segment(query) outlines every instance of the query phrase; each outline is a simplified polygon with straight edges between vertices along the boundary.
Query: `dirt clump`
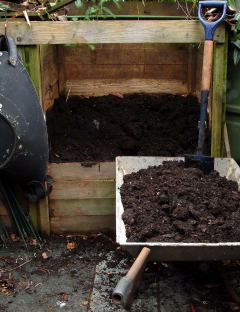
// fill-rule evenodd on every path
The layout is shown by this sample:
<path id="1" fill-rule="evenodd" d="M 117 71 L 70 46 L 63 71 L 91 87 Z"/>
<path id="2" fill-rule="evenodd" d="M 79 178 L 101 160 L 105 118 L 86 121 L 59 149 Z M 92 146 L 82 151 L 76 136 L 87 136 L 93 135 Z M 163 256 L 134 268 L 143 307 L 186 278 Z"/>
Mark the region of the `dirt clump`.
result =
<path id="1" fill-rule="evenodd" d="M 56 101 L 52 109 L 47 112 L 47 121 L 50 146 L 50 161 L 55 162 L 83 162 L 114 161 L 116 156 L 173 156 L 182 155 L 186 153 L 193 153 L 197 144 L 199 106 L 196 98 L 192 96 L 131 94 L 133 95 L 126 95 L 122 98 L 111 95 L 99 97 L 75 97 L 67 99 L 61 98 Z"/>
<path id="2" fill-rule="evenodd" d="M 124 209 L 123 218 L 126 228 L 126 232 L 128 241 L 137 241 L 141 242 L 148 241 L 171 242 L 233 242 L 240 241 L 240 232 L 239 228 L 240 214 L 240 194 L 237 183 L 220 176 L 218 172 L 213 171 L 209 174 L 205 174 L 198 168 L 187 168 L 184 162 L 166 162 L 162 165 L 157 167 L 150 167 L 125 176 L 120 191 Z"/>

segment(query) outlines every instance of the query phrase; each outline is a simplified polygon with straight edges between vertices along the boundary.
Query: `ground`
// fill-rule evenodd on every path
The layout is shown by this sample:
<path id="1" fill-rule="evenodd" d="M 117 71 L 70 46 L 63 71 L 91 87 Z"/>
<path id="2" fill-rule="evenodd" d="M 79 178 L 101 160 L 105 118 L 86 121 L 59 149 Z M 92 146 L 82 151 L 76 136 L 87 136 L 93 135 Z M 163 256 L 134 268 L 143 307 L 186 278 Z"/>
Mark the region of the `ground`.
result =
<path id="1" fill-rule="evenodd" d="M 12 242 L 7 248 L 3 247 L 0 250 L 0 311 L 13 312 L 49 312 L 67 311 L 82 312 L 95 312 L 126 311 L 112 302 L 111 294 L 119 279 L 124 276 L 134 260 L 115 243 L 113 237 L 103 234 L 78 237 L 64 236 L 56 236 L 48 239 L 41 249 L 36 246 L 31 246 L 27 249 L 19 242 Z M 218 269 L 219 263 L 154 263 L 147 263 L 147 265 L 134 301 L 129 310 L 136 312 L 203 312 L 240 311 L 239 307 L 227 293 Z M 238 263 L 233 266 L 238 269 Z M 233 275 L 236 276 L 236 269 Z"/>

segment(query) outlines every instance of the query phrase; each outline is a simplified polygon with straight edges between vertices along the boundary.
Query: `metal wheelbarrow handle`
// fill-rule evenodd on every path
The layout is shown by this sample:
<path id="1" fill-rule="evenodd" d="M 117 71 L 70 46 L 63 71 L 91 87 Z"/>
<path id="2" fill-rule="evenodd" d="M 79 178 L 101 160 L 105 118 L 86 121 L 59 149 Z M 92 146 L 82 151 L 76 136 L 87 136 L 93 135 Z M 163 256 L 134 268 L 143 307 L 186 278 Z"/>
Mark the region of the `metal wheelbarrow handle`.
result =
<path id="1" fill-rule="evenodd" d="M 224 19 L 226 15 L 227 6 L 227 2 L 225 1 L 200 1 L 198 5 L 198 17 L 203 26 L 205 30 L 205 40 L 213 40 L 214 36 L 214 33 L 217 27 Z M 202 9 L 205 8 L 218 8 L 222 9 L 222 14 L 219 19 L 213 22 L 207 22 L 207 21 L 203 19 L 202 13 Z"/>

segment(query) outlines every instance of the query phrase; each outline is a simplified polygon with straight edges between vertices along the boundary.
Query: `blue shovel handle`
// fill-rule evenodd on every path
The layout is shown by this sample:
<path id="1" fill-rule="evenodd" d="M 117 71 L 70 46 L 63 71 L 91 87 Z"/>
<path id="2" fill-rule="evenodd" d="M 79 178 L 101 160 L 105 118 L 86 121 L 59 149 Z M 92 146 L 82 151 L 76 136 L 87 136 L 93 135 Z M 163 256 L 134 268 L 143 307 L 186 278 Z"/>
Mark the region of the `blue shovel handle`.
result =
<path id="1" fill-rule="evenodd" d="M 198 17 L 200 21 L 204 28 L 205 32 L 205 40 L 210 40 L 212 41 L 214 37 L 214 33 L 217 27 L 224 19 L 226 15 L 227 6 L 227 2 L 225 1 L 200 1 L 198 5 Z M 213 22 L 208 22 L 202 18 L 202 8 L 218 8 L 222 9 L 222 13 L 221 17 L 217 20 Z"/>

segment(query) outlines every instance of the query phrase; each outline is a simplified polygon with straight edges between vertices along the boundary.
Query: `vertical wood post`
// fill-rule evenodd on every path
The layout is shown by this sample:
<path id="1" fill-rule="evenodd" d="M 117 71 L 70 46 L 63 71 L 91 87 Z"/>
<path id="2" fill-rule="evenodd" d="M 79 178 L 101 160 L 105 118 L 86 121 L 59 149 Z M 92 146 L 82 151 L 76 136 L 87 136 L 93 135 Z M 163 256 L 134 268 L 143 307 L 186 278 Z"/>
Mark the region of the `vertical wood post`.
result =
<path id="1" fill-rule="evenodd" d="M 32 45 L 30 46 L 22 46 L 17 48 L 22 58 L 24 66 L 25 66 L 32 80 L 40 99 L 42 105 L 42 87 L 41 66 L 41 62 L 40 45 Z M 48 198 L 43 198 L 45 199 L 40 200 L 37 204 L 29 203 L 29 213 L 31 218 L 34 225 L 38 230 L 44 234 L 49 235 L 50 233 L 49 207 L 48 206 Z"/>
<path id="2" fill-rule="evenodd" d="M 225 121 L 226 109 L 226 91 L 227 69 L 227 50 L 228 46 L 227 33 L 226 36 L 226 40 L 224 44 L 219 43 L 215 43 L 214 55 L 213 64 L 213 81 L 212 92 L 211 119 L 211 156 L 216 157 L 222 157 L 224 150 L 224 136 L 223 134 Z"/>

